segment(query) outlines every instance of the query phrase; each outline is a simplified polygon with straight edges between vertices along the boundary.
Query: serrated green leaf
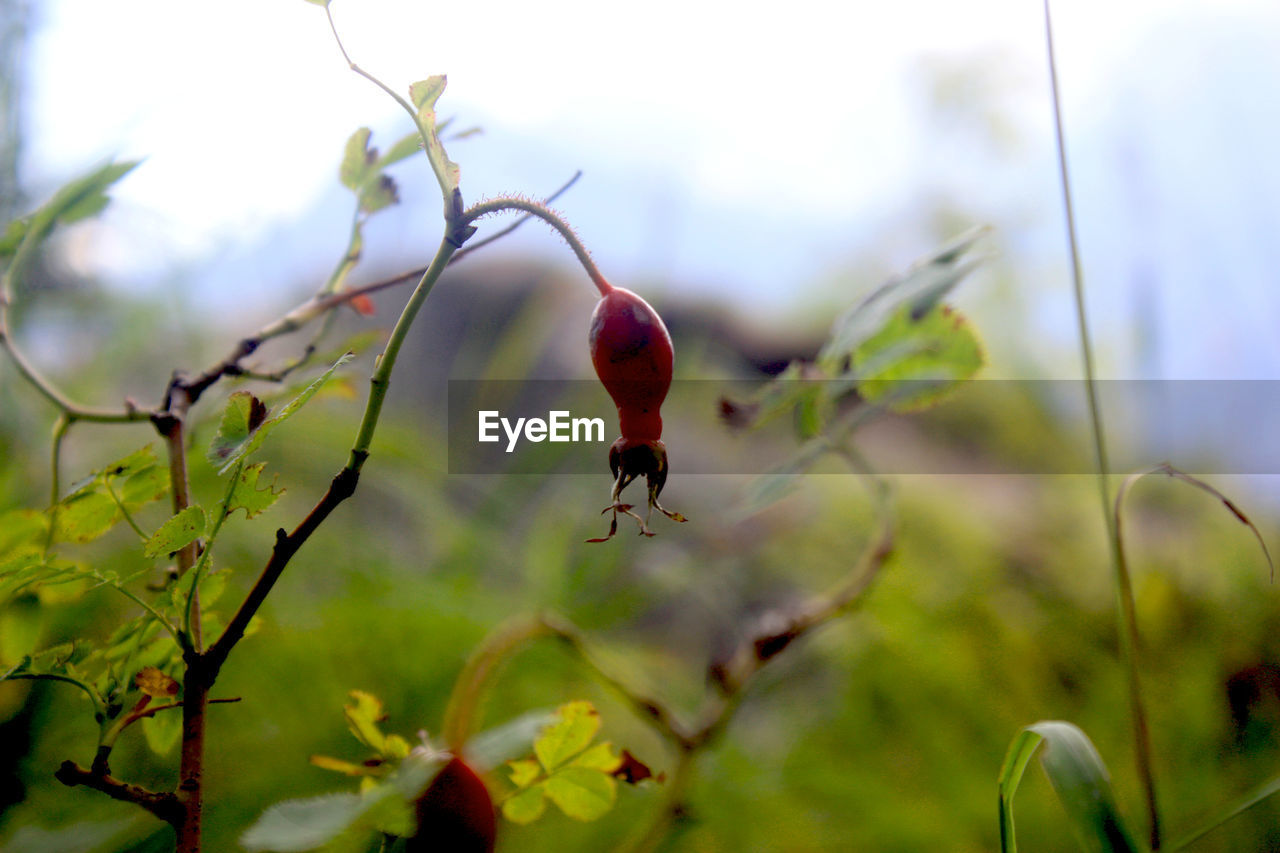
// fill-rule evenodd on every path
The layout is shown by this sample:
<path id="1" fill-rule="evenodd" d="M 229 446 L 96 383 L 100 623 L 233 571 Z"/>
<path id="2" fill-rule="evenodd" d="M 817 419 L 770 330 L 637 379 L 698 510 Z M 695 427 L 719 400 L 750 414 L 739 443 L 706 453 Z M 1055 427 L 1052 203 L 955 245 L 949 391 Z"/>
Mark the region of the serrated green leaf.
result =
<path id="1" fill-rule="evenodd" d="M 859 393 L 870 402 L 883 402 L 892 410 L 900 412 L 918 411 L 935 405 L 955 390 L 959 383 L 974 376 L 985 363 L 983 349 L 970 325 L 961 314 L 945 305 L 936 305 L 920 318 L 913 318 L 908 306 L 903 306 L 878 333 L 862 343 L 853 353 Z"/>
<path id="2" fill-rule="evenodd" d="M 1043 768 L 1068 815 L 1073 830 L 1086 849 L 1098 853 L 1138 853 L 1118 808 L 1106 768 L 1089 738 L 1078 727 L 1064 721 L 1043 721 L 1024 728 L 1011 744 L 998 779 L 1000 811 L 1001 849 L 1004 853 L 1016 852 L 1012 805 L 1013 798 L 1032 755 L 1041 744 L 1046 746 L 1040 757 Z"/>
<path id="3" fill-rule="evenodd" d="M 555 720 L 555 710 L 543 709 L 528 712 L 474 736 L 467 743 L 466 750 L 470 764 L 483 770 L 497 767 L 510 760 L 528 755 L 532 748 L 532 743 L 543 730 Z"/>
<path id="4" fill-rule="evenodd" d="M 616 781 L 608 774 L 596 769 L 571 765 L 560 769 L 543 783 L 547 797 L 553 802 L 569 817 L 583 821 L 596 820 L 611 810 L 616 800 Z"/>
<path id="5" fill-rule="evenodd" d="M 353 690 L 348 692 L 354 704 L 344 705 L 344 713 L 350 730 L 355 737 L 376 752 L 383 753 L 385 737 L 377 724 L 386 718 L 383 705 L 378 698 L 364 691 Z"/>
<path id="6" fill-rule="evenodd" d="M 59 506 L 56 517 L 57 533 L 58 538 L 83 543 L 99 538 L 114 526 L 121 518 L 118 507 L 108 494 L 94 490 L 85 490 L 67 499 Z"/>
<path id="7" fill-rule="evenodd" d="M 517 824 L 524 825 L 534 822 L 545 812 L 546 799 L 544 786 L 540 784 L 519 792 L 504 801 L 501 808 L 503 814 L 506 819 Z"/>
<path id="8" fill-rule="evenodd" d="M 199 506 L 194 505 L 188 507 L 166 521 L 160 527 L 151 537 L 144 546 L 144 554 L 149 558 L 178 551 L 195 540 L 204 533 L 206 525 L 205 513 Z"/>
<path id="9" fill-rule="evenodd" d="M 447 75 L 433 75 L 427 79 L 412 83 L 409 90 L 411 103 L 419 110 L 428 109 L 433 110 L 436 102 L 447 86 Z"/>
<path id="10" fill-rule="evenodd" d="M 215 466 L 225 466 L 220 470 L 221 474 L 230 467 L 228 460 L 233 458 L 262 426 L 267 418 L 267 410 L 264 404 L 249 391 L 237 391 L 230 395 L 223 413 L 218 430 L 209 450 L 208 459 Z"/>
<path id="11" fill-rule="evenodd" d="M 162 756 L 169 755 L 180 740 L 182 731 L 182 712 L 176 709 L 161 712 L 142 720 L 141 724 L 148 747 L 157 755 Z"/>
<path id="12" fill-rule="evenodd" d="M 128 477 L 140 471 L 151 468 L 159 464 L 153 444 L 150 443 L 103 467 L 99 473 L 105 477 Z"/>
<path id="13" fill-rule="evenodd" d="M 293 400 L 274 416 L 262 421 L 256 429 L 251 429 L 246 437 L 239 443 L 229 449 L 225 461 L 215 461 L 212 451 L 210 458 L 215 466 L 220 464 L 219 473 L 224 474 L 238 462 L 256 451 L 271 432 L 305 405 L 329 380 L 337 369 L 352 358 L 351 354 L 347 353 L 330 367 L 327 371 L 311 383 Z"/>
<path id="14" fill-rule="evenodd" d="M 985 232 L 986 228 L 978 228 L 961 235 L 915 263 L 903 276 L 891 279 L 843 314 L 834 324 L 830 337 L 819 353 L 817 361 L 827 372 L 834 374 L 840 371 L 842 361 L 867 340 L 878 333 L 899 310 L 905 310 L 909 317 L 918 318 L 932 310 L 947 293 L 980 264 L 981 259 L 967 258 L 966 254 Z"/>
<path id="15" fill-rule="evenodd" d="M 589 701 L 575 701 L 558 708 L 556 721 L 546 728 L 534 743 L 535 754 L 546 771 L 550 773 L 587 747 L 601 727 L 600 715 Z"/>
<path id="16" fill-rule="evenodd" d="M 276 476 L 272 477 L 272 482 L 258 489 L 259 478 L 267 463 L 262 462 L 243 467 L 231 494 L 228 506 L 228 514 L 243 509 L 247 518 L 253 518 L 274 504 L 284 489 L 275 489 Z"/>
<path id="17" fill-rule="evenodd" d="M 341 793 L 312 798 L 284 801 L 268 808 L 254 825 L 249 828 L 240 838 L 241 845 L 251 851 L 275 851 L 282 853 L 313 850 L 336 837 L 354 823 L 364 811 L 365 801 L 360 795 Z"/>
<path id="18" fill-rule="evenodd" d="M 510 780 L 519 788 L 525 788 L 532 784 L 541 774 L 541 765 L 535 759 L 520 759 L 507 762 Z"/>
<path id="19" fill-rule="evenodd" d="M 353 191 L 359 190 L 375 170 L 376 151 L 371 151 L 368 146 L 372 131 L 366 127 L 361 127 L 350 136 L 345 145 L 344 154 L 339 171 L 339 177 L 342 184 Z"/>
<path id="20" fill-rule="evenodd" d="M 158 465 L 134 472 L 125 481 L 118 493 L 120 500 L 130 511 L 162 498 L 169 493 L 170 482 L 168 469 Z"/>

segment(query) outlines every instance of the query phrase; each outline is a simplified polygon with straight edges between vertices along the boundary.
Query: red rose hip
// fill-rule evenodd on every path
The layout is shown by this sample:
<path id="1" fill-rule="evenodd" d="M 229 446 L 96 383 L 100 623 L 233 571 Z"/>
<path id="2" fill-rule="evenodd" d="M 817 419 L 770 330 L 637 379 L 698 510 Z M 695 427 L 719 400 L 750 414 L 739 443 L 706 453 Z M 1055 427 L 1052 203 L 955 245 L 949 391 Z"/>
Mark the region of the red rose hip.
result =
<path id="1" fill-rule="evenodd" d="M 667 477 L 667 454 L 661 438 L 662 424 L 660 409 L 672 382 L 673 350 L 670 335 L 658 314 L 638 295 L 623 288 L 609 286 L 593 313 L 589 336 L 591 358 L 598 376 L 617 407 L 621 435 L 610 448 L 610 466 L 615 479 L 611 505 L 604 510 L 614 512 L 609 535 L 589 542 L 605 541 L 616 533 L 617 513 L 622 512 L 637 519 L 642 535 L 653 535 L 646 524 L 654 508 L 676 521 L 685 521 L 684 517 L 663 508 L 657 500 Z M 632 506 L 621 502 L 620 493 L 633 480 L 643 475 L 648 483 L 648 512 L 644 520 L 632 511 Z"/>

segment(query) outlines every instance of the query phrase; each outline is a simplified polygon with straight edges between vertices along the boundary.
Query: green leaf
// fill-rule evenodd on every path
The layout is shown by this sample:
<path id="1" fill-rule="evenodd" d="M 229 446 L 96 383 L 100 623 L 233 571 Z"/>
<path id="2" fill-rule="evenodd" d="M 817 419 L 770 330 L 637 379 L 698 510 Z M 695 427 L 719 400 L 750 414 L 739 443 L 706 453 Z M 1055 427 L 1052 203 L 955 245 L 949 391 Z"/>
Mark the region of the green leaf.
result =
<path id="1" fill-rule="evenodd" d="M 502 804 L 502 811 L 505 818 L 514 823 L 523 825 L 535 822 L 544 812 L 546 803 L 544 786 L 540 784 L 524 790 L 505 800 Z"/>
<path id="2" fill-rule="evenodd" d="M 149 558 L 178 551 L 195 540 L 204 533 L 206 525 L 205 512 L 198 506 L 193 505 L 186 508 L 162 524 L 145 545 L 144 554 Z"/>
<path id="3" fill-rule="evenodd" d="M 388 167 L 422 151 L 422 139 L 416 131 L 408 134 L 395 143 L 391 148 L 378 159 L 377 165 L 380 170 Z"/>
<path id="4" fill-rule="evenodd" d="M 519 759 L 508 762 L 510 780 L 519 788 L 525 788 L 531 785 L 542 773 L 541 766 L 535 759 Z"/>
<path id="5" fill-rule="evenodd" d="M 353 191 L 358 190 L 376 170 L 377 151 L 369 149 L 368 145 L 371 135 L 371 129 L 362 126 L 350 136 L 345 145 L 344 154 L 339 171 L 339 177 L 342 184 Z"/>
<path id="6" fill-rule="evenodd" d="M 1027 727 L 1020 732 L 1011 745 L 1002 767 L 998 781 L 1000 810 L 1001 850 L 1005 853 L 1014 853 L 1016 846 L 1013 817 L 1013 798 L 1032 755 L 1042 743 L 1046 746 L 1041 755 L 1041 763 L 1067 813 L 1072 828 L 1085 848 L 1098 853 L 1137 853 L 1138 848 L 1133 841 L 1119 812 L 1106 768 L 1089 738 L 1074 724 L 1060 721 L 1043 721 Z"/>
<path id="7" fill-rule="evenodd" d="M 859 345 L 853 354 L 860 394 L 869 401 L 885 403 L 890 409 L 901 412 L 916 411 L 935 405 L 956 389 L 958 383 L 975 375 L 985 362 L 983 350 L 969 323 L 957 312 L 946 305 L 935 305 L 923 316 L 914 319 L 908 306 L 901 307 L 880 331 Z"/>
<path id="8" fill-rule="evenodd" d="M 230 395 L 222 416 L 219 428 L 208 453 L 208 459 L 215 467 L 223 464 L 220 474 L 230 467 L 228 460 L 233 458 L 262 426 L 267 416 L 267 410 L 264 404 L 249 391 L 237 391 Z"/>
<path id="9" fill-rule="evenodd" d="M 0 259 L 12 256 L 26 235 L 30 222 L 30 217 L 12 220 L 6 225 L 4 231 L 0 235 Z"/>
<path id="10" fill-rule="evenodd" d="M 41 550 L 48 528 L 48 515 L 34 510 L 16 509 L 0 513 L 0 565 L 7 558 Z"/>
<path id="11" fill-rule="evenodd" d="M 240 838 L 241 845 L 251 851 L 277 851 L 283 853 L 314 850 L 337 836 L 354 823 L 364 811 L 366 804 L 361 796 L 349 793 L 339 793 L 314 798 L 285 801 L 270 807 Z"/>
<path id="12" fill-rule="evenodd" d="M 933 309 L 945 295 L 981 263 L 981 258 L 969 258 L 965 256 L 987 229 L 977 228 L 963 234 L 914 264 L 904 276 L 892 279 L 877 289 L 839 318 L 834 325 L 829 339 L 819 353 L 818 364 L 831 374 L 840 373 L 842 361 L 867 340 L 879 332 L 900 309 L 905 309 L 909 317 L 917 320 Z"/>
<path id="13" fill-rule="evenodd" d="M 436 75 L 426 80 L 418 81 L 410 86 L 410 98 L 418 111 L 418 119 L 427 136 L 425 143 L 429 160 L 441 183 L 446 202 L 446 208 L 457 200 L 457 193 L 460 181 L 460 171 L 458 165 L 450 160 L 437 132 L 435 110 L 435 103 L 446 88 L 447 80 L 446 75 Z"/>
<path id="14" fill-rule="evenodd" d="M 311 755 L 308 761 L 314 766 L 355 777 L 365 777 L 379 774 L 382 765 L 357 764 L 352 762 L 323 755 Z"/>
<path id="15" fill-rule="evenodd" d="M 398 189 L 394 180 L 386 174 L 379 174 L 377 179 L 364 184 L 359 191 L 359 210 L 366 214 L 373 214 L 385 208 L 399 203 Z"/>
<path id="16" fill-rule="evenodd" d="M 98 473 L 106 477 L 128 477 L 138 472 L 157 466 L 159 462 L 153 444 L 150 443 L 107 465 Z"/>
<path id="17" fill-rule="evenodd" d="M 383 753 L 385 737 L 377 724 L 386 719 L 384 707 L 378 698 L 364 691 L 353 690 L 348 693 L 355 703 L 344 706 L 344 713 L 350 730 L 355 737 L 376 752 Z"/>
<path id="18" fill-rule="evenodd" d="M 46 611 L 41 606 L 37 597 L 33 595 L 25 595 L 16 598 L 0 607 L 0 662 L 17 661 L 36 650 L 40 645 L 46 622 Z"/>
<path id="19" fill-rule="evenodd" d="M 258 482 L 266 463 L 262 462 L 244 467 L 231 494 L 228 506 L 228 514 L 240 509 L 245 510 L 246 517 L 252 519 L 275 503 L 284 488 L 277 490 L 274 486 L 276 479 L 273 475 L 272 482 L 259 489 Z"/>
<path id="20" fill-rule="evenodd" d="M 557 713 L 557 720 L 545 729 L 534 743 L 534 753 L 546 771 L 550 773 L 587 747 L 601 727 L 599 714 L 590 702 L 578 701 L 561 706 Z"/>
<path id="21" fill-rule="evenodd" d="M 1168 848 L 1172 853 L 1191 845 L 1205 835 L 1256 805 L 1280 792 L 1280 777 L 1276 777 L 1249 792 L 1219 816 L 1207 822 Z"/>
<path id="22" fill-rule="evenodd" d="M 615 752 L 611 742 L 605 741 L 591 747 L 582 753 L 572 761 L 572 766 L 591 768 L 611 775 L 620 765 L 622 760 L 620 754 Z"/>
<path id="23" fill-rule="evenodd" d="M 121 518 L 118 507 L 108 494 L 95 490 L 87 490 L 71 496 L 59 506 L 56 518 L 58 538 L 83 543 L 99 538 L 114 526 Z"/>
<path id="24" fill-rule="evenodd" d="M 472 737 L 466 744 L 466 752 L 470 763 L 477 767 L 487 769 L 496 767 L 509 760 L 528 755 L 534 741 L 542 731 L 556 719 L 554 710 L 545 709 L 531 711 Z"/>
<path id="25" fill-rule="evenodd" d="M 108 200 L 105 191 L 135 168 L 141 161 L 124 161 L 117 163 L 108 163 L 66 184 L 56 192 L 52 199 L 36 212 L 33 219 L 33 230 L 46 230 L 56 221 L 69 224 L 96 214 L 106 205 Z"/>
<path id="26" fill-rule="evenodd" d="M 219 473 L 224 474 L 238 462 L 256 451 L 273 430 L 303 407 L 329 380 L 337 369 L 353 357 L 348 352 L 330 367 L 327 371 L 311 383 L 276 415 L 261 421 L 254 428 L 254 419 L 259 410 L 253 408 L 245 409 L 246 403 L 237 404 L 235 416 L 230 416 L 232 409 L 230 405 L 224 415 L 223 426 L 218 433 L 221 438 L 229 425 L 234 430 L 244 427 L 247 431 L 238 442 L 231 442 L 235 433 L 227 436 L 227 443 L 221 444 L 215 438 L 215 446 L 210 453 L 210 461 L 216 466 L 220 464 Z M 232 417 L 232 423 L 228 424 L 228 417 Z"/>
<path id="27" fill-rule="evenodd" d="M 162 756 L 169 755 L 182 737 L 182 714 L 180 710 L 174 709 L 161 712 L 141 720 L 142 730 L 149 748 L 157 755 Z"/>
<path id="28" fill-rule="evenodd" d="M 436 102 L 447 86 L 447 75 L 434 75 L 428 79 L 412 83 L 409 90 L 411 102 L 420 111 L 425 109 L 433 110 Z"/>
<path id="29" fill-rule="evenodd" d="M 330 0 L 305 0 L 305 2 L 327 8 L 329 6 Z"/>
<path id="30" fill-rule="evenodd" d="M 158 465 L 137 471 L 128 476 L 118 494 L 122 503 L 131 511 L 146 504 L 164 497 L 169 491 L 169 474 L 167 468 Z"/>
<path id="31" fill-rule="evenodd" d="M 583 821 L 591 821 L 600 818 L 612 808 L 616 799 L 616 781 L 608 774 L 589 767 L 567 766 L 552 775 L 543 783 L 548 798 L 553 802 L 569 817 Z"/>

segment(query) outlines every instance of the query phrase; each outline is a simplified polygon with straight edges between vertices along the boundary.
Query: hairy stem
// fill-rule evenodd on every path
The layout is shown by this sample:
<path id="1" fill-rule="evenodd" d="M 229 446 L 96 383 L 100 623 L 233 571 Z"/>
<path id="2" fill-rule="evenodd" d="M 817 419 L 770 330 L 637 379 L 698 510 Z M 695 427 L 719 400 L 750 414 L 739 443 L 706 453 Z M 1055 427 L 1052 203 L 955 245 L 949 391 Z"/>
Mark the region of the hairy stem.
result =
<path id="1" fill-rule="evenodd" d="M 587 250 L 571 227 L 557 214 L 542 204 L 526 199 L 515 197 L 501 197 L 473 205 L 464 213 L 464 222 L 470 224 L 487 215 L 518 210 L 541 219 L 558 232 L 566 241 L 602 296 L 607 295 L 613 288 L 600 272 Z"/>

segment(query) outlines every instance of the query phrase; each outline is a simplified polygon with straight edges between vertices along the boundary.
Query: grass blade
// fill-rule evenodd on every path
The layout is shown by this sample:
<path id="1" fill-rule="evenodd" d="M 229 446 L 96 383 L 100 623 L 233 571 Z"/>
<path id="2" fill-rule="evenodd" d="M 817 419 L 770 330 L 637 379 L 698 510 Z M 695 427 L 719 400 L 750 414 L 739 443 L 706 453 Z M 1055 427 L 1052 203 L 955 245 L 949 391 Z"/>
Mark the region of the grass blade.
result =
<path id="1" fill-rule="evenodd" d="M 1233 819 L 1268 798 L 1280 792 L 1280 777 L 1276 777 L 1260 786 L 1247 794 L 1237 803 L 1220 816 L 1202 825 L 1170 847 L 1171 852 L 1185 848 L 1215 829 Z"/>
<path id="2" fill-rule="evenodd" d="M 1013 797 L 1033 754 L 1043 744 L 1041 763 L 1084 849 L 1093 853 L 1139 853 L 1137 848 L 1119 812 L 1106 767 L 1091 741 L 1078 727 L 1064 721 L 1043 721 L 1022 729 L 1014 740 L 1004 761 L 998 781 L 1002 853 L 1017 853 L 1012 809 Z"/>

